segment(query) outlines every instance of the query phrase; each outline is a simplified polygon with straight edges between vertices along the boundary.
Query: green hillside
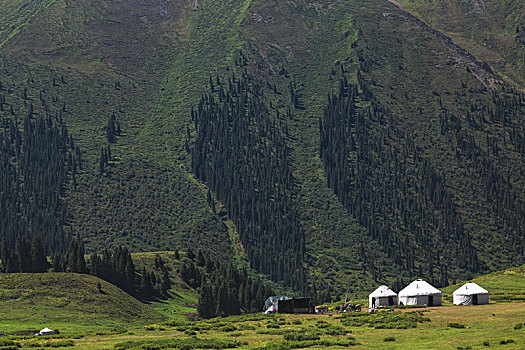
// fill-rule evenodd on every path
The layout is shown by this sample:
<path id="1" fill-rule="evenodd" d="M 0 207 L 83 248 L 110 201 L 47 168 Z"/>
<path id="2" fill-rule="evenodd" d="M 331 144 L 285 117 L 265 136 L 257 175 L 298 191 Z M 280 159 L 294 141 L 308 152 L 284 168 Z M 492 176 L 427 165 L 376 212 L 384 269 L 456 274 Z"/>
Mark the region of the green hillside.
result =
<path id="1" fill-rule="evenodd" d="M 137 326 L 160 321 L 166 318 L 149 306 L 140 302 L 113 285 L 93 276 L 68 273 L 45 273 L 43 274 L 0 274 L 0 304 L 2 305 L 0 313 L 2 320 L 0 327 L 0 332 L 4 334 L 21 334 L 30 330 L 39 330 L 46 327 L 70 334 L 92 332 Z M 101 286 L 101 291 L 96 287 L 99 282 Z"/>
<path id="2" fill-rule="evenodd" d="M 135 252 L 181 249 L 204 250 L 226 265 L 251 266 L 250 275 L 258 274 L 299 295 L 329 291 L 332 297 L 358 296 L 381 281 L 399 288 L 412 278 L 423 277 L 440 286 L 523 263 L 525 244 L 525 162 L 525 97 L 523 89 L 523 4 L 519 1 L 441 1 L 403 1 L 369 0 L 284 2 L 275 0 L 79 1 L 60 0 L 45 2 L 10 2 L 0 14 L 0 109 L 4 178 L 12 179 L 2 184 L 11 195 L 0 208 L 11 220 L 0 228 L 0 235 L 14 251 L 18 235 L 81 236 L 88 253 L 127 244 Z M 72 138 L 70 156 L 55 157 L 53 174 L 38 180 L 31 176 L 31 161 L 45 162 L 45 156 L 31 157 L 31 146 L 19 144 L 25 121 L 44 120 Z M 38 213 L 60 229 L 42 230 L 31 212 Z M 59 186 L 56 191 L 43 192 L 46 182 Z M 48 252 L 65 249 L 58 243 L 46 248 Z M 52 206 L 38 200 L 43 196 L 53 197 Z"/>

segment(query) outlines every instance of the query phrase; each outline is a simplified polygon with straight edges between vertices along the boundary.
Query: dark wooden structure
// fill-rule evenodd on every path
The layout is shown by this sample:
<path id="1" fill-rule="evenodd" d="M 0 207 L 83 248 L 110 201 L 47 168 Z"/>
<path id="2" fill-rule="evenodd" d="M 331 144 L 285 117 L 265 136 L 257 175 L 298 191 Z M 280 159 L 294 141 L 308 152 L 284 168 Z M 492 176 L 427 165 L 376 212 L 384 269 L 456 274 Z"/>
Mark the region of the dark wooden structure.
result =
<path id="1" fill-rule="evenodd" d="M 311 314 L 315 313 L 315 305 L 312 298 L 295 298 L 295 297 L 288 300 L 278 300 L 278 313 L 301 314 Z"/>

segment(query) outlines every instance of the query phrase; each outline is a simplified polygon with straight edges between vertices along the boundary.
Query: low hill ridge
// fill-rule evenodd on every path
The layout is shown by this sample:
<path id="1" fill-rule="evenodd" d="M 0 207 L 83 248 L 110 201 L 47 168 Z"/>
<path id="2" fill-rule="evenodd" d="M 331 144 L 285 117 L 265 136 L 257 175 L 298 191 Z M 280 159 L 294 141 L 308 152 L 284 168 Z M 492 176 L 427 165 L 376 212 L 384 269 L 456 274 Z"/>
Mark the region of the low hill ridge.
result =
<path id="1" fill-rule="evenodd" d="M 43 273 L 39 274 L 18 273 L 14 274 L 0 274 L 0 297 L 2 325 L 0 325 L 0 333 L 36 329 L 47 327 L 71 332 L 77 330 L 118 328 L 141 325 L 162 321 L 164 317 L 148 305 L 139 301 L 115 286 L 103 280 L 93 276 L 70 273 Z M 100 292 L 97 287 L 99 282 L 101 287 Z"/>

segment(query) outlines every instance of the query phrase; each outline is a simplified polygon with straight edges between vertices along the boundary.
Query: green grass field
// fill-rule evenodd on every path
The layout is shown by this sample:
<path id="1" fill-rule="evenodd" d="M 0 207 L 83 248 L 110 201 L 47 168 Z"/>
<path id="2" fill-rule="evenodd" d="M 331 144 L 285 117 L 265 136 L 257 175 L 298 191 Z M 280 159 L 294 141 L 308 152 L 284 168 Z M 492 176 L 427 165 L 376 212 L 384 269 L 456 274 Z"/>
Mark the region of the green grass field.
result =
<path id="1" fill-rule="evenodd" d="M 391 312 L 387 311 L 371 315 L 365 312 L 344 317 L 337 315 L 250 315 L 194 322 L 171 322 L 154 324 L 119 334 L 90 334 L 74 340 L 77 349 L 141 349 L 220 348 L 220 344 L 230 343 L 225 347 L 285 349 L 310 347 L 314 349 L 348 347 L 363 349 L 433 349 L 485 348 L 485 344 L 498 348 L 502 341 L 509 342 L 506 349 L 517 349 L 525 347 L 525 330 L 516 326 L 524 322 L 525 308 L 524 302 L 514 304 L 493 304 L 484 306 L 468 307 L 445 306 L 415 311 Z M 14 340 L 24 347 L 28 344 L 34 347 L 35 339 Z M 465 326 L 457 329 L 448 325 L 452 322 Z M 398 327 L 409 327 L 404 329 Z"/>
<path id="2" fill-rule="evenodd" d="M 489 274 L 472 280 L 490 291 L 491 304 L 478 306 L 451 306 L 451 294 L 460 284 L 443 289 L 444 305 L 440 307 L 409 309 L 398 309 L 371 314 L 365 312 L 359 313 L 314 315 L 252 314 L 207 320 L 187 321 L 187 315 L 195 312 L 196 292 L 176 282 L 172 290 L 173 299 L 145 304 L 139 302 L 112 285 L 91 276 L 61 273 L 43 274 L 6 274 L 0 276 L 0 345 L 30 347 L 73 346 L 78 349 L 129 349 L 258 348 L 280 349 L 307 348 L 315 349 L 349 347 L 360 349 L 477 349 L 489 347 L 509 349 L 525 349 L 525 266 Z M 170 269 L 176 269 L 177 261 L 169 258 L 170 252 L 133 254 L 136 265 L 152 267 L 151 263 L 157 253 L 167 262 Z M 60 336 L 32 337 L 19 335 L 45 327 L 61 330 Z M 97 291 L 96 282 L 101 282 L 104 294 Z"/>

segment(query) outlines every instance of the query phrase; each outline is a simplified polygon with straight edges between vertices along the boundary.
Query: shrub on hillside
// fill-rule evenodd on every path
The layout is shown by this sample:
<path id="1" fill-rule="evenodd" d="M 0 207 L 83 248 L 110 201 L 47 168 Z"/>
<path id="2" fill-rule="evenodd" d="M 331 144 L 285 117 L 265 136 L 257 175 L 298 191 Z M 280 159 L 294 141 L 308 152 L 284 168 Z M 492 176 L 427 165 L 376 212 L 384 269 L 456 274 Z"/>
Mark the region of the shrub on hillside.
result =
<path id="1" fill-rule="evenodd" d="M 11 340 L 7 339 L 0 339 L 0 346 L 4 347 L 7 346 L 16 346 L 17 344 Z"/>
<path id="2" fill-rule="evenodd" d="M 448 327 L 453 328 L 465 328 L 465 325 L 461 324 L 457 322 L 449 322 L 447 325 Z"/>
<path id="3" fill-rule="evenodd" d="M 226 325 L 220 328 L 219 330 L 223 332 L 232 332 L 238 329 L 233 325 L 229 324 L 230 325 Z"/>
<path id="4" fill-rule="evenodd" d="M 344 335 L 348 333 L 347 330 L 341 327 L 335 326 L 331 326 L 324 329 L 324 333 L 327 335 L 335 336 L 340 335 Z"/>
<path id="5" fill-rule="evenodd" d="M 220 349 L 235 348 L 242 345 L 240 342 L 231 340 L 216 339 L 185 338 L 187 339 L 170 339 L 148 340 L 126 341 L 128 342 L 119 343 L 114 345 L 114 350 L 151 349 L 172 349 L 170 348 L 179 349 Z"/>
<path id="6" fill-rule="evenodd" d="M 317 335 L 309 334 L 285 334 L 283 337 L 284 340 L 293 341 L 299 341 L 314 340 L 318 340 L 321 338 Z"/>

